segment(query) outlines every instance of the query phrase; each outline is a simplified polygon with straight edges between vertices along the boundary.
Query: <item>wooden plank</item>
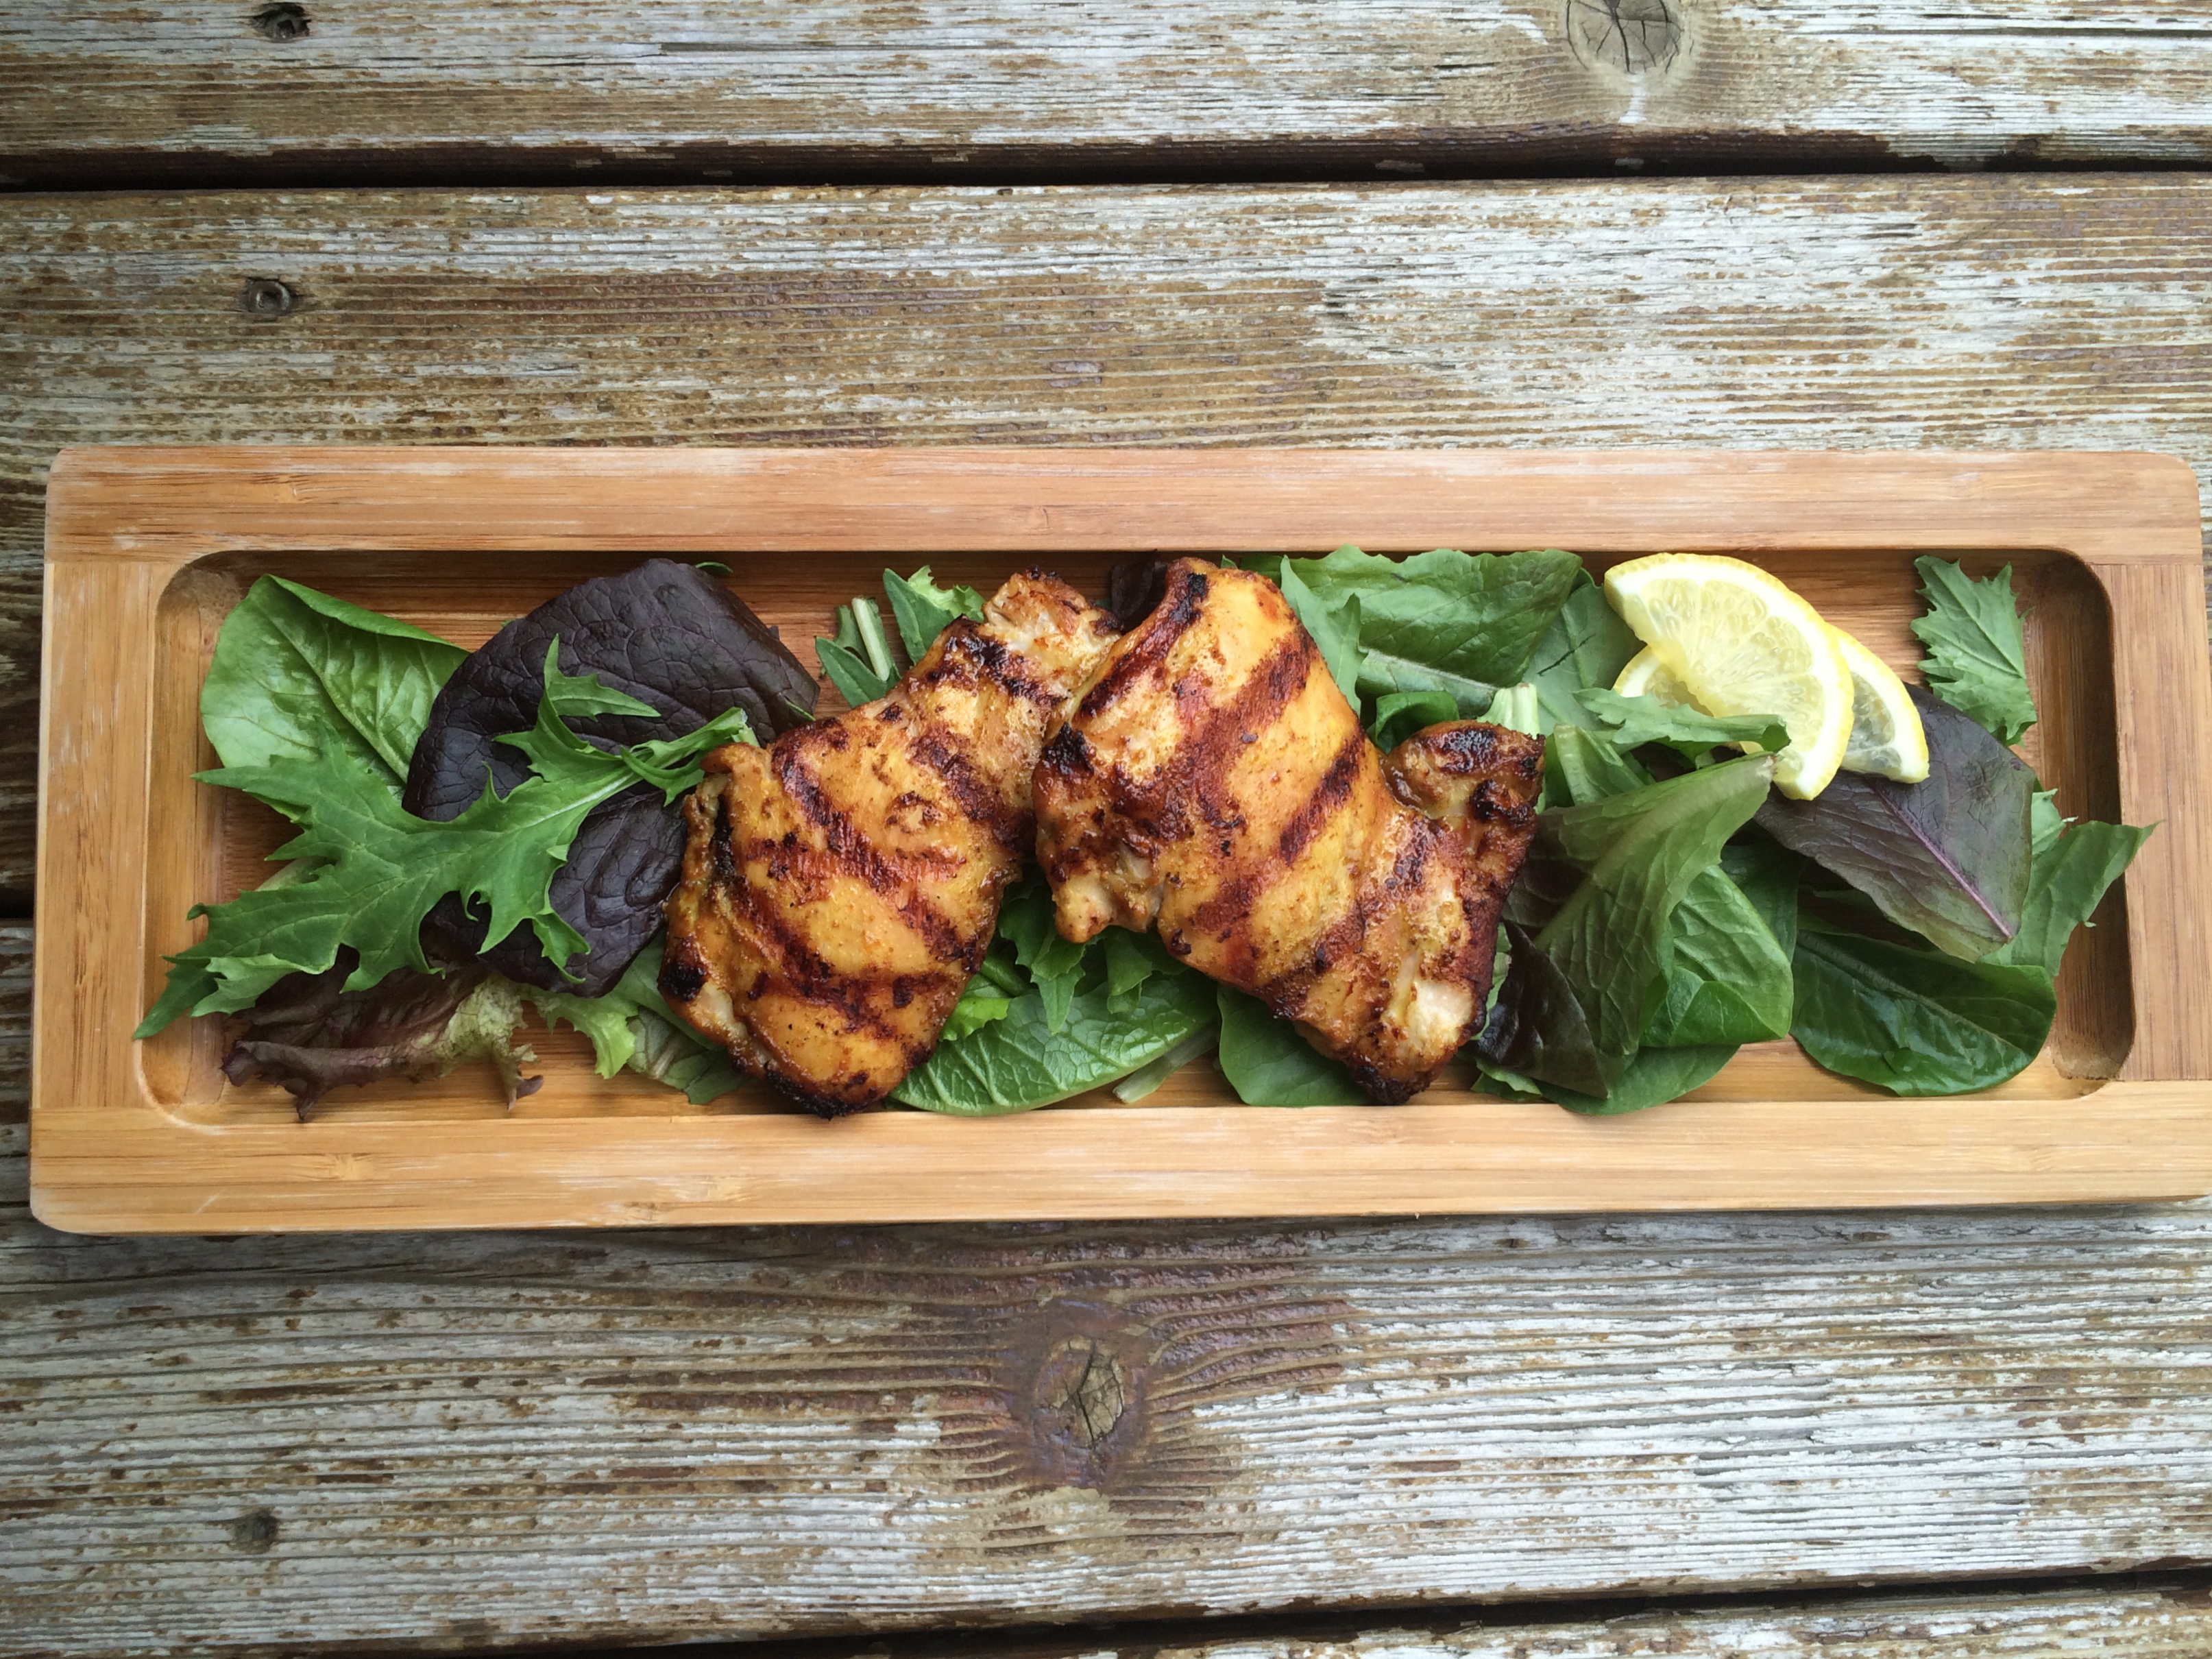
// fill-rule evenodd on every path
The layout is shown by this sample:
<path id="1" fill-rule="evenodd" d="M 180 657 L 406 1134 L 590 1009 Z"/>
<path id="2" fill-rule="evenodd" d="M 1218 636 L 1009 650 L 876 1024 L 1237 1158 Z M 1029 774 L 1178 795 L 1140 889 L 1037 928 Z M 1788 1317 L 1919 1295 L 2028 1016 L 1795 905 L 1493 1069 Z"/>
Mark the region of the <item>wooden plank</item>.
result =
<path id="1" fill-rule="evenodd" d="M 0 27 L 0 175 L 36 188 L 241 184 L 759 180 L 766 182 L 1447 175 L 1644 168 L 1730 173 L 1777 168 L 2149 163 L 2200 165 L 2212 155 L 2212 12 L 2200 0 L 1980 1 L 1936 9 L 1887 0 L 1823 6 L 1808 0 L 1495 0 L 1442 10 L 1415 0 L 1242 1 L 1195 9 L 1152 0 L 1111 8 L 951 0 L 890 8 L 854 0 L 730 11 L 696 4 L 612 11 L 577 0 L 483 8 L 447 0 L 211 6 L 100 0 L 65 9 L 16 8 Z"/>
<path id="2" fill-rule="evenodd" d="M 26 1650 L 727 1638 L 1584 1595 L 1650 1595 L 2212 1564 L 2212 1206 L 1426 1222 L 1282 1227 L 1143 1224 L 104 1242 L 56 1236 L 14 1212 L 0 1238 L 0 1623 Z"/>
<path id="3" fill-rule="evenodd" d="M 978 443 L 2047 447 L 2163 450 L 2212 467 L 2212 181 L 2173 174 L 2094 179 L 2021 176 L 1333 189 L 295 195 L 10 198 L 0 204 L 0 298 L 14 324 L 0 347 L 0 905 L 21 908 L 31 880 L 32 635 L 45 466 L 58 447 L 97 442 Z"/>

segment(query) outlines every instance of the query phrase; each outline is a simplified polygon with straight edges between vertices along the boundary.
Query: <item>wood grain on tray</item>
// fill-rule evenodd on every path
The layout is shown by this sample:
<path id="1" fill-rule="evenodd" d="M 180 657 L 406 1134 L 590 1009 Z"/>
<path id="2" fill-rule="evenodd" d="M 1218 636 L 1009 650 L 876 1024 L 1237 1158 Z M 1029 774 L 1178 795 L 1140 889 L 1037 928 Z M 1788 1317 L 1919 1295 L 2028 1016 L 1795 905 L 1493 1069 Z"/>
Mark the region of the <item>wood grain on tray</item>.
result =
<path id="1" fill-rule="evenodd" d="M 155 1229 L 574 1224 L 719 1219 L 885 1219 L 1774 1206 L 2179 1195 L 2212 1185 L 2203 1132 L 2212 1124 L 2212 1036 L 2197 1014 L 2212 987 L 2207 918 L 2175 896 L 2207 890 L 2212 688 L 2197 672 L 2203 599 L 2193 480 L 2159 457 L 1273 452 L 592 452 L 241 450 L 89 451 L 64 458 L 52 490 L 40 982 L 73 989 L 43 1000 L 33 1142 L 40 1212 L 63 1225 Z M 1040 556 L 1094 585 L 1110 557 L 1139 551 L 1318 550 L 1353 538 L 1376 550 L 1567 544 L 1596 562 L 1683 546 L 1757 556 L 1876 648 L 1908 666 L 1912 554 L 1936 548 L 2015 562 L 2034 599 L 2029 659 L 2046 715 L 2033 757 L 2066 808 L 2163 825 L 2128 878 L 2126 924 L 2092 931 L 2069 957 L 2053 1043 L 2022 1080 L 1985 1096 L 1925 1103 L 1884 1097 L 1817 1071 L 1784 1043 L 1751 1050 L 1696 1100 L 1626 1120 L 1588 1120 L 1444 1088 L 1409 1107 L 1255 1114 L 1194 1066 L 1143 1107 L 1105 1109 L 1103 1096 L 1021 1117 L 959 1123 L 902 1110 L 822 1126 L 756 1092 L 720 1109 L 684 1109 L 656 1085 L 564 1065 L 509 1119 L 465 1070 L 437 1083 L 370 1091 L 302 1127 L 273 1090 L 231 1090 L 216 1073 L 217 1021 L 180 1024 L 137 1050 L 127 1038 L 196 901 L 224 897 L 251 877 L 252 820 L 189 776 L 204 760 L 195 696 L 216 627 L 245 579 L 271 568 L 467 640 L 586 574 L 654 551 L 722 555 L 761 611 L 804 639 L 884 562 L 930 560 L 963 580 Z"/>

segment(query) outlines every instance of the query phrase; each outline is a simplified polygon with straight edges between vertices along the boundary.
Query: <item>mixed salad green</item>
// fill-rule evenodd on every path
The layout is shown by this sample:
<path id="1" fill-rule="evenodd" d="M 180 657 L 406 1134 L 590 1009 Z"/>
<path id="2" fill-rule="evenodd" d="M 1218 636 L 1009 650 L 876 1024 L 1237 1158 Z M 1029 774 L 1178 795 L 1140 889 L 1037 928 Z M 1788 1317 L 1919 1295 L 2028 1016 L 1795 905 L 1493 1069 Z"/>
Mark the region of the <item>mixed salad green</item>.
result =
<path id="1" fill-rule="evenodd" d="M 2035 720 L 2009 570 L 1978 580 L 1946 561 L 1922 559 L 1929 779 L 1913 785 L 1846 773 L 1814 801 L 1788 801 L 1769 787 L 1781 726 L 1765 716 L 1719 719 L 1610 689 L 1639 645 L 1575 555 L 1558 550 L 1385 558 L 1346 546 L 1324 557 L 1244 560 L 1277 582 L 1382 746 L 1437 720 L 1483 716 L 1549 738 L 1540 835 L 1506 910 L 1492 1008 L 1472 1055 L 1485 1089 L 1589 1113 L 1623 1113 L 1668 1101 L 1711 1079 L 1743 1044 L 1793 1036 L 1822 1066 L 1907 1095 L 1947 1094 L 1998 1084 L 2033 1060 L 2051 1027 L 2060 956 L 2150 830 L 2065 819 L 2009 748 Z M 434 703 L 468 653 L 422 630 L 276 577 L 263 577 L 226 623 L 203 697 L 204 724 L 224 765 L 204 780 L 253 795 L 298 826 L 276 878 L 208 915 L 207 936 L 179 954 L 141 1037 L 185 1013 L 251 1012 L 263 1049 L 308 1066 L 313 1086 L 490 1059 L 519 1091 L 524 1007 L 589 1036 L 602 1074 L 631 1068 L 708 1102 L 739 1082 L 725 1055 L 676 1018 L 657 994 L 657 941 L 599 996 L 526 983 L 424 951 L 423 920 L 453 894 L 482 926 L 485 953 L 526 928 L 552 965 L 585 961 L 592 942 L 553 902 L 554 884 L 585 826 L 615 802 L 671 804 L 700 779 L 699 755 L 753 730 L 738 708 L 640 741 L 614 741 L 591 723 L 669 714 L 562 663 L 560 637 L 544 649 L 534 724 L 496 739 L 527 765 L 446 820 L 416 817 L 401 797 Z M 894 1093 L 906 1105 L 963 1116 L 1018 1112 L 1103 1086 L 1132 1101 L 1208 1053 L 1241 1100 L 1280 1107 L 1361 1103 L 1349 1076 L 1255 999 L 1204 979 L 1151 938 L 1114 928 L 1081 946 L 1057 935 L 1049 891 L 1034 872 L 1006 896 L 994 941 L 931 1055 Z M 939 586 L 926 568 L 845 605 L 817 652 L 825 675 L 853 704 L 882 695 L 956 617 L 982 615 L 974 588 Z M 738 651 L 753 706 L 779 728 L 807 717 L 763 632 Z M 317 1042 L 345 1050 L 320 1073 L 298 1059 Z"/>

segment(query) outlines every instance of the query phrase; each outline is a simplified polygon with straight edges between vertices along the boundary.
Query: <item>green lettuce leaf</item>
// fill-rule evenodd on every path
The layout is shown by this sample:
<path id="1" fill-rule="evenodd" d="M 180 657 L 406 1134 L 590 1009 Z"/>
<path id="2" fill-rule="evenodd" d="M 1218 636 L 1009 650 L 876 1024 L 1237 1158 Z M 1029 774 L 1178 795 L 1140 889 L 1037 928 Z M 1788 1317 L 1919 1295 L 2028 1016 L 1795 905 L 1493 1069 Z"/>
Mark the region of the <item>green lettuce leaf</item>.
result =
<path id="1" fill-rule="evenodd" d="M 1613 1087 L 1604 1095 L 1587 1095 L 1558 1085 L 1545 1085 L 1545 1096 L 1564 1108 L 1584 1115 L 1612 1115 L 1640 1110 L 1670 1102 L 1711 1080 L 1737 1052 L 1734 1045 L 1644 1048 L 1633 1058 Z"/>
<path id="2" fill-rule="evenodd" d="M 2065 947 L 2075 927 L 2085 925 L 2110 886 L 2125 870 L 2151 834 L 2152 830 L 2093 821 L 2077 823 L 2043 842 L 2034 853 L 2027 892 L 2017 931 L 2008 942 L 1981 958 L 1984 962 L 2038 966 L 2054 976 L 2058 972 Z"/>
<path id="3" fill-rule="evenodd" d="M 1672 914 L 1659 1001 L 1645 1020 L 1641 1039 L 1646 1049 L 1712 1045 L 1736 1046 L 1789 1036 L 1793 1006 L 1791 958 L 1747 896 L 1718 868 L 1700 871 Z"/>
<path id="4" fill-rule="evenodd" d="M 283 762 L 310 763 L 338 748 L 374 768 L 394 790 L 402 785 L 437 692 L 467 654 L 461 648 L 418 629 L 274 575 L 264 575 L 223 623 L 200 698 L 204 727 L 225 767 L 258 767 Z"/>
<path id="5" fill-rule="evenodd" d="M 945 627 L 963 617 L 980 622 L 984 617 L 983 599 L 975 588 L 964 586 L 943 588 L 933 580 L 929 566 L 922 566 L 910 577 L 902 577 L 888 568 L 883 572 L 883 584 L 909 663 L 918 662 Z"/>
<path id="6" fill-rule="evenodd" d="M 1535 685 L 1547 726 L 1594 725 L 1577 694 L 1586 690 L 1610 690 L 1629 661 L 1642 649 L 1641 642 L 1605 599 L 1601 590 L 1586 572 L 1579 573 L 1553 622 L 1540 641 L 1527 666 L 1526 678 Z"/>
<path id="7" fill-rule="evenodd" d="M 1712 716 L 1690 708 L 1665 705 L 1649 695 L 1629 697 L 1605 689 L 1590 688 L 1576 692 L 1577 700 L 1620 749 L 1632 750 L 1652 742 L 1668 746 L 1692 763 L 1702 760 L 1717 744 L 1750 742 L 1764 752 L 1778 753 L 1790 743 L 1786 726 L 1771 715 Z"/>
<path id="8" fill-rule="evenodd" d="M 1290 1022 L 1276 1018 L 1261 1000 L 1224 985 L 1217 991 L 1220 1024 L 1218 1064 L 1241 1101 L 1252 1105 L 1292 1107 L 1365 1104 L 1368 1099 L 1343 1066 L 1313 1048 Z"/>
<path id="9" fill-rule="evenodd" d="M 1369 730 L 1377 746 L 1387 752 L 1416 732 L 1431 726 L 1463 718 L 1457 702 L 1450 693 L 1432 690 L 1385 693 L 1376 700 L 1375 718 Z"/>
<path id="10" fill-rule="evenodd" d="M 1972 719 L 2008 745 L 2017 744 L 2038 716 L 2026 673 L 2023 632 L 2008 565 L 1995 577 L 1977 580 L 1966 575 L 1955 562 L 1924 556 L 1914 562 L 1930 610 L 1911 626 L 1927 649 L 1921 668 L 1930 688 L 1947 703 Z"/>
<path id="11" fill-rule="evenodd" d="M 1115 1011 L 1104 984 L 1074 994 L 1057 1026 L 1048 1021 L 1042 997 L 1035 991 L 1013 998 L 1007 1013 L 955 1042 L 944 1042 L 893 1091 L 893 1097 L 910 1106 L 948 1115 L 972 1116 L 1000 1115 L 1045 1105 L 1115 1082 L 1160 1057 L 1214 1021 L 1212 983 L 1194 973 L 1155 974 L 1144 981 L 1124 1007 Z"/>
<path id="12" fill-rule="evenodd" d="M 1610 1084 L 1617 1081 L 1638 1046 L 1650 991 L 1667 965 L 1668 927 L 1674 910 L 1698 875 L 1716 865 L 1723 846 L 1765 799 L 1772 771 L 1771 757 L 1742 757 L 1642 789 L 1568 809 L 1552 817 L 1547 830 L 1566 856 L 1589 871 L 1583 883 L 1533 941 L 1535 949 L 1558 969 L 1588 1018 L 1599 1066 Z"/>
<path id="13" fill-rule="evenodd" d="M 1299 576 L 1297 560 L 1282 561 L 1277 579 L 1281 592 L 1315 642 L 1339 689 L 1355 708 L 1358 707 L 1362 629 L 1361 598 L 1356 591 L 1346 592 L 1325 604 Z"/>
<path id="14" fill-rule="evenodd" d="M 1809 1056 L 1826 1068 L 1909 1096 L 1945 1095 L 1994 1086 L 2024 1069 L 2042 1048 L 2056 1011 L 2052 976 L 2039 967 L 1963 961 L 1944 953 L 1844 933 L 1806 916 L 1796 947 L 1794 1035 Z"/>

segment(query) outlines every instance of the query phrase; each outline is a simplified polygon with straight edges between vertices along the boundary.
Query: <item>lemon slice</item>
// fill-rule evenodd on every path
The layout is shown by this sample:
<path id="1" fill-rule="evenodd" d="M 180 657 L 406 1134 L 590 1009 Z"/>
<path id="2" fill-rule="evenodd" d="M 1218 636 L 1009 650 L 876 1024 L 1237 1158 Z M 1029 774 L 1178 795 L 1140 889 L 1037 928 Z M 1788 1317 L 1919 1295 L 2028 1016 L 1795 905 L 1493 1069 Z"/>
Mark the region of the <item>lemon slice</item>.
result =
<path id="1" fill-rule="evenodd" d="M 1834 632 L 1809 605 L 1778 580 L 1745 562 L 1717 556 L 1662 554 L 1630 562 L 1609 571 L 1603 585 L 1607 599 L 1699 708 L 1716 715 L 1771 714 L 1786 725 L 1793 742 L 1776 757 L 1775 786 L 1792 799 L 1811 799 L 1826 787 L 1840 765 L 1851 736 L 1854 683 Z"/>
<path id="2" fill-rule="evenodd" d="M 1836 636 L 1854 683 L 1853 726 L 1839 769 L 1881 775 L 1901 782 L 1924 781 L 1929 767 L 1923 722 L 1905 687 L 1890 669 L 1852 636 L 1837 629 Z M 1627 664 L 1613 689 L 1626 696 L 1648 695 L 1664 706 L 1698 708 L 1687 688 L 1665 667 L 1655 650 L 1648 647 Z"/>
<path id="3" fill-rule="evenodd" d="M 1852 731 L 1841 764 L 1842 769 L 1875 775 L 1902 782 L 1918 782 L 1929 776 L 1929 757 L 1923 722 L 1903 684 L 1890 668 L 1850 635 L 1833 629 L 1855 686 Z"/>

